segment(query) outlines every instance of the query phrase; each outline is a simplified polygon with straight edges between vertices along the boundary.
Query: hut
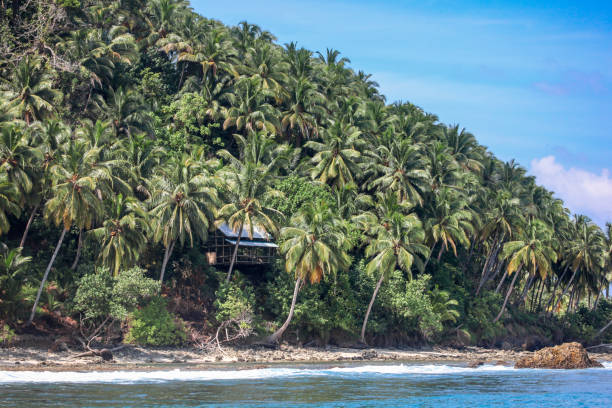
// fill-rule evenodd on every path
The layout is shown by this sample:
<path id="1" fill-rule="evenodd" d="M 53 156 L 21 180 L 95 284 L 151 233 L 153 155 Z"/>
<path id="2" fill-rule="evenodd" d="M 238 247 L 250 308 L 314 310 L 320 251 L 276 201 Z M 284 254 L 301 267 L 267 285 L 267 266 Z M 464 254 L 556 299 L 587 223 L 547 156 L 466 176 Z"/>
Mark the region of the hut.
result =
<path id="1" fill-rule="evenodd" d="M 278 245 L 273 242 L 271 236 L 263 230 L 259 228 L 254 228 L 253 236 L 249 238 L 249 234 L 245 227 L 242 233 L 239 244 L 236 261 L 236 265 L 250 265 L 254 266 L 259 265 L 270 264 L 276 258 Z M 208 264 L 216 266 L 226 266 L 230 264 L 235 246 L 238 239 L 238 232 L 236 232 L 225 223 L 223 223 L 210 235 L 205 247 Z"/>

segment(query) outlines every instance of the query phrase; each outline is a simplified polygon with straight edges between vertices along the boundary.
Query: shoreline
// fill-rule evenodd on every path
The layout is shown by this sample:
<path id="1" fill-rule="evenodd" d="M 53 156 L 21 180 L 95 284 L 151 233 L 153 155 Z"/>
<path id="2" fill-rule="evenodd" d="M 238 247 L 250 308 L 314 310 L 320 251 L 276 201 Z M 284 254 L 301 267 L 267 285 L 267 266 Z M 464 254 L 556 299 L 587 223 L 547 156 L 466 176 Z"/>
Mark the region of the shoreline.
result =
<path id="1" fill-rule="evenodd" d="M 438 347 L 415 349 L 383 348 L 373 348 L 361 349 L 342 347 L 298 347 L 284 344 L 275 349 L 268 349 L 254 346 L 250 347 L 223 347 L 222 351 L 218 350 L 206 351 L 193 348 L 147 348 L 135 346 L 126 347 L 113 353 L 113 360 L 105 362 L 101 356 L 77 357 L 78 353 L 66 351 L 51 351 L 43 347 L 16 347 L 0 348 L 0 371 L 73 371 L 166 370 L 179 368 L 189 370 L 207 370 L 223 368 L 252 369 L 257 368 L 267 368 L 271 365 L 288 365 L 362 362 L 367 363 L 385 362 L 410 363 L 441 363 L 446 362 L 465 363 L 469 366 L 476 367 L 482 364 L 489 364 L 513 366 L 516 360 L 533 352 L 469 347 L 461 350 L 450 348 Z M 589 353 L 591 357 L 601 362 L 612 361 L 612 353 Z"/>

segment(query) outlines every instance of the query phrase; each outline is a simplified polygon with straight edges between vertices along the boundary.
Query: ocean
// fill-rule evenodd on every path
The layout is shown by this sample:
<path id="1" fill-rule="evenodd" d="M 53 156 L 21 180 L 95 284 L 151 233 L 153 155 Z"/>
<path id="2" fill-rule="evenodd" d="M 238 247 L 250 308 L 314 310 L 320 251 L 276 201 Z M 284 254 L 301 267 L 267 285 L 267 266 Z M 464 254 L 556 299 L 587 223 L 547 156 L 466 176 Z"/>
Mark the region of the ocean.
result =
<path id="1" fill-rule="evenodd" d="M 612 407 L 612 363 L 605 363 L 603 368 L 579 370 L 556 370 L 514 369 L 510 367 L 487 365 L 470 369 L 464 364 L 381 363 L 367 364 L 361 363 L 326 365 L 308 364 L 288 366 L 273 366 L 258 369 L 229 367 L 204 371 L 179 368 L 151 371 L 52 372 L 0 371 L 0 406 L 5 407 L 314 407 L 475 407 Z"/>

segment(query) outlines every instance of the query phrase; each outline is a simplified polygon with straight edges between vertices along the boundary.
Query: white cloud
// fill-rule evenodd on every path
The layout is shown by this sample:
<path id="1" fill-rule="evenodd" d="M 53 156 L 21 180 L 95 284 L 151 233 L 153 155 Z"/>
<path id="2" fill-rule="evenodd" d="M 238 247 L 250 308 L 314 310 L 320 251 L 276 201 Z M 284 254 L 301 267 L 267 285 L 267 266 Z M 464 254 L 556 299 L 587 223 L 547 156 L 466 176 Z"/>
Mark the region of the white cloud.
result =
<path id="1" fill-rule="evenodd" d="M 535 176 L 538 183 L 555 192 L 556 196 L 564 200 L 567 207 L 573 212 L 587 215 L 601 226 L 607 221 L 612 221 L 612 178 L 608 169 L 603 169 L 599 175 L 579 168 L 572 167 L 567 169 L 556 161 L 555 156 L 547 156 L 542 158 L 532 160 L 530 172 Z"/>

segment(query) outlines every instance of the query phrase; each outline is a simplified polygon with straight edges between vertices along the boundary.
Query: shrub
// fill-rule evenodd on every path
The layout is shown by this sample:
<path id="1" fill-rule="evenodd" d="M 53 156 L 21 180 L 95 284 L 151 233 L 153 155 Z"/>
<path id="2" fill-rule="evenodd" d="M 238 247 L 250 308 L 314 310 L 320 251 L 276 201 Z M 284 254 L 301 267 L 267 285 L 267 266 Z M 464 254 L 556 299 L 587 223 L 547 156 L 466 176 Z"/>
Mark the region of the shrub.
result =
<path id="1" fill-rule="evenodd" d="M 102 326 L 112 321 L 124 321 L 135 308 L 143 304 L 145 300 L 156 294 L 159 289 L 159 282 L 145 277 L 142 269 L 135 267 L 120 273 L 114 278 L 107 268 L 98 268 L 96 272 L 84 276 L 80 279 L 74 301 L 74 309 L 82 314 L 81 322 L 83 331 L 92 335 L 100 331 Z"/>
<path id="2" fill-rule="evenodd" d="M 8 325 L 9 324 L 3 324 L 1 325 L 0 326 L 0 344 L 5 345 L 9 345 L 14 337 L 15 337 L 15 333 L 14 332 Z"/>
<path id="3" fill-rule="evenodd" d="M 143 345 L 158 346 L 175 346 L 183 344 L 186 340 L 186 334 L 182 322 L 174 317 L 167 309 L 167 303 L 165 299 L 160 297 L 154 297 L 146 306 L 132 313 L 129 323 L 129 329 L 124 342 Z"/>

